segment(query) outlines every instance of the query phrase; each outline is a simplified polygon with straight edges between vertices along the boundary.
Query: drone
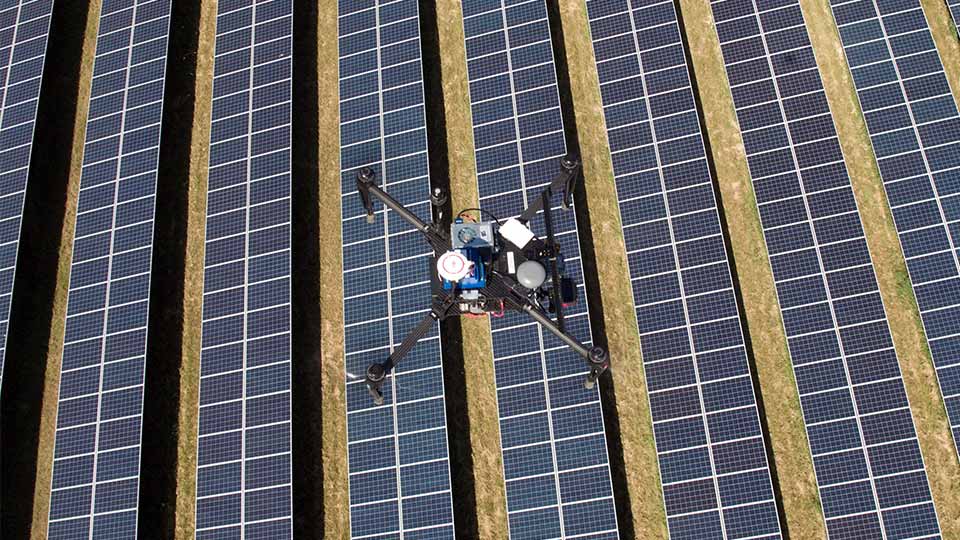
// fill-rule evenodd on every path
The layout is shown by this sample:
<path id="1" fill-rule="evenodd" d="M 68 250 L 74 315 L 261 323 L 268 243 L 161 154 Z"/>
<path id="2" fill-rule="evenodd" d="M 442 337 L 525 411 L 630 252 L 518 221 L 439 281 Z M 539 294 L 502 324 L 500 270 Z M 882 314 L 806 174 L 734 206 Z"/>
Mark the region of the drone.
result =
<path id="1" fill-rule="evenodd" d="M 555 240 L 550 200 L 555 193 L 562 193 L 562 208 L 570 210 L 574 190 L 581 175 L 581 163 L 575 156 L 567 155 L 560 160 L 560 171 L 538 197 L 517 217 L 501 221 L 484 210 L 471 208 L 461 211 L 451 224 L 446 222 L 440 209 L 438 221 L 427 223 L 376 185 L 374 170 L 366 166 L 356 173 L 356 184 L 369 224 L 374 222 L 374 197 L 418 230 L 433 249 L 436 270 L 431 279 L 431 309 L 384 361 L 372 364 L 366 369 L 365 383 L 376 405 L 384 403 L 382 387 L 386 377 L 432 328 L 436 322 L 455 316 L 502 315 L 505 309 L 525 313 L 558 338 L 584 359 L 589 369 L 583 384 L 589 390 L 609 366 L 608 353 L 599 346 L 587 347 L 565 331 L 563 310 L 577 301 L 576 283 L 564 274 L 565 266 L 559 243 Z M 541 210 L 544 216 L 545 238 L 539 238 L 527 225 Z M 434 208 L 441 209 L 448 199 L 440 188 L 435 188 L 429 198 Z M 473 210 L 489 215 L 493 221 L 465 220 L 463 216 Z"/>

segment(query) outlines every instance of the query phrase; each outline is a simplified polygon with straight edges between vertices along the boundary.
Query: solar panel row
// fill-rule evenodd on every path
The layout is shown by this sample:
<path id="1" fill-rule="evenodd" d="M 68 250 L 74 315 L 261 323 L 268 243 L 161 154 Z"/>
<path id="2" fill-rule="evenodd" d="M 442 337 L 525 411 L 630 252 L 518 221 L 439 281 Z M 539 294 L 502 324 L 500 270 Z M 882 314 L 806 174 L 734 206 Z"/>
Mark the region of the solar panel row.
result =
<path id="1" fill-rule="evenodd" d="M 0 206 L 0 280 L 0 384 L 2 381 L 9 317 L 24 201 L 27 184 L 35 123 L 52 10 L 53 0 L 21 0 L 0 5 Z"/>
<path id="2" fill-rule="evenodd" d="M 48 538 L 136 538 L 142 408 L 157 168 L 170 9 L 170 0 L 105 0 L 101 9 L 75 231 L 57 415 Z"/>
<path id="3" fill-rule="evenodd" d="M 430 189 L 418 5 L 416 0 L 381 1 L 339 0 L 340 117 L 345 357 L 346 370 L 348 450 L 351 532 L 352 538 L 454 538 L 454 532 L 439 324 L 417 344 L 384 384 L 385 405 L 375 407 L 362 378 L 368 364 L 383 361 L 430 309 L 432 249 L 414 228 L 378 204 L 374 223 L 368 223 L 356 189 L 356 171 L 369 166 L 376 172 L 378 185 L 426 221 L 431 221 Z"/>
<path id="4" fill-rule="evenodd" d="M 583 389 L 584 366 L 580 358 L 535 323 L 519 314 L 509 314 L 499 319 L 492 319 L 493 347 L 510 535 L 513 540 L 531 538 L 570 538 L 588 534 L 591 539 L 618 538 L 603 422 L 598 390 Z M 540 1 L 465 0 L 462 4 L 481 207 L 503 219 L 520 214 L 559 170 L 559 159 L 566 150 L 546 2 Z M 552 203 L 556 234 L 566 258 L 566 270 L 576 281 L 583 299 L 582 274 L 575 216 L 572 211 L 561 211 L 559 196 Z M 587 344 L 592 339 L 585 300 L 581 301 L 564 315 L 568 331 Z M 536 234 L 545 234 L 542 216 L 531 222 Z"/>
<path id="5" fill-rule="evenodd" d="M 960 251 L 960 115 L 919 0 L 897 0 L 876 4 L 864 1 L 834 2 L 833 11 L 864 115 L 911 278 L 955 441 L 960 437 Z"/>
<path id="6" fill-rule="evenodd" d="M 745 148 L 777 291 L 820 492 L 822 507 L 830 538 L 916 538 L 939 536 L 939 527 L 910 410 L 858 210 L 798 0 L 724 0 L 711 3 Z"/>
<path id="7" fill-rule="evenodd" d="M 587 7 L 631 276 L 669 528 L 672 538 L 689 538 L 699 535 L 720 538 L 780 538 L 779 520 L 730 271 L 674 1 L 587 0 Z"/>
<path id="8" fill-rule="evenodd" d="M 4 180 L 0 188 L 0 199 L 4 205 L 0 217 L 0 384 L 2 379 L 14 276 L 32 143 L 52 7 L 52 0 L 36 0 L 31 2 L 11 2 L 0 8 L 0 174 Z"/>
<path id="9" fill-rule="evenodd" d="M 206 224 L 196 506 L 196 539 L 292 538 L 291 439 L 291 345 L 290 341 L 291 201 L 292 0 L 222 0 L 218 3 Z"/>

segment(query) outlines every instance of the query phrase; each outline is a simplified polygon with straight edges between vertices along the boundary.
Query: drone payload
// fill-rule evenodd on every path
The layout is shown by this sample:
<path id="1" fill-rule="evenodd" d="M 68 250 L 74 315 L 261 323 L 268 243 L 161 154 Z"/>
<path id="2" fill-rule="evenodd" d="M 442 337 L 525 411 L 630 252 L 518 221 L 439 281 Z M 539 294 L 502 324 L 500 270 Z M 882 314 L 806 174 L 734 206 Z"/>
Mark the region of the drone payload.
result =
<path id="1" fill-rule="evenodd" d="M 452 223 L 426 223 L 374 184 L 374 170 L 365 167 L 357 173 L 357 187 L 369 221 L 374 220 L 373 196 L 421 232 L 434 251 L 436 258 L 436 270 L 431 279 L 433 284 L 431 310 L 382 363 L 374 363 L 366 369 L 366 384 L 376 404 L 383 404 L 382 383 L 394 367 L 437 322 L 451 316 L 465 315 L 502 314 L 506 310 L 524 312 L 560 339 L 585 360 L 589 368 L 584 384 L 589 389 L 610 365 L 606 351 L 599 347 L 586 347 L 564 329 L 563 308 L 577 301 L 576 282 L 564 275 L 565 265 L 559 243 L 554 239 L 550 200 L 552 194 L 561 193 L 564 208 L 569 208 L 581 167 L 577 158 L 566 156 L 561 161 L 561 171 L 520 216 L 502 221 L 485 210 L 469 209 L 460 212 Z M 539 238 L 527 225 L 541 210 L 544 214 L 545 238 Z M 466 213 L 473 210 L 491 217 L 492 221 L 475 221 L 463 218 Z M 437 189 L 430 200 L 436 208 L 447 200 Z"/>

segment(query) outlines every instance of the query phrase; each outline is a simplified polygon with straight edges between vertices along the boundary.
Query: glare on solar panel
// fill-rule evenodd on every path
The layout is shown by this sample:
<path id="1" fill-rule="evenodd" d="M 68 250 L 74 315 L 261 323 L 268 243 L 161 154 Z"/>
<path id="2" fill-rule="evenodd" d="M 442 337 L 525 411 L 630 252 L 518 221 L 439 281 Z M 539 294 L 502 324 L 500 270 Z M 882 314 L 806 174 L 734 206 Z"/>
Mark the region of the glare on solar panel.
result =
<path id="1" fill-rule="evenodd" d="M 416 0 L 377 2 L 339 0 L 340 122 L 345 355 L 351 537 L 453 539 L 454 531 L 439 329 L 436 325 L 393 372 L 384 387 L 385 404 L 374 406 L 362 378 L 369 363 L 383 361 L 430 307 L 431 248 L 412 227 L 378 205 L 374 223 L 367 223 L 356 189 L 356 173 L 363 167 L 372 167 L 382 188 L 425 220 L 430 221 L 430 192 L 418 5 Z"/>
<path id="2" fill-rule="evenodd" d="M 510 538 L 564 538 L 585 535 L 598 539 L 619 538 L 598 390 L 583 389 L 582 378 L 585 369 L 579 358 L 537 325 L 519 315 L 508 315 L 491 323 Z M 566 150 L 546 2 L 542 0 L 515 2 L 496 0 L 466 0 L 462 2 L 480 205 L 502 218 L 518 215 L 553 177 Z M 567 271 L 576 281 L 584 299 L 576 222 L 573 211 L 562 211 L 558 196 L 552 200 L 555 231 L 566 258 Z M 585 300 L 566 313 L 567 330 L 586 344 L 592 340 Z M 542 217 L 531 222 L 536 233 L 544 234 Z"/>
<path id="3" fill-rule="evenodd" d="M 292 0 L 222 1 L 218 4 L 207 209 L 197 473 L 196 539 L 245 538 L 291 539 L 292 535 L 290 287 L 291 203 Z"/>
<path id="4" fill-rule="evenodd" d="M 960 115 L 919 0 L 886 2 L 880 9 L 871 2 L 834 3 L 833 10 L 871 139 L 910 275 L 955 441 L 960 437 L 960 251 Z"/>
<path id="5" fill-rule="evenodd" d="M 140 443 L 155 196 L 170 9 L 170 0 L 104 2 L 101 9 L 75 231 L 57 416 L 48 538 L 136 538 Z"/>
<path id="6" fill-rule="evenodd" d="M 727 256 L 674 3 L 670 0 L 652 3 L 627 0 L 587 0 L 587 6 L 632 282 L 670 536 L 684 539 L 693 531 L 722 538 L 743 536 L 780 538 L 780 525 Z"/>
<path id="7" fill-rule="evenodd" d="M 939 525 L 898 363 L 853 192 L 798 1 L 723 0 L 711 3 L 748 161 L 790 351 L 828 532 L 832 538 L 876 537 L 897 538 L 939 535 Z"/>
<path id="8" fill-rule="evenodd" d="M 0 8 L 0 174 L 4 179 L 0 191 L 2 206 L 0 213 L 0 386 L 1 390 L 13 285 L 17 257 L 24 200 L 27 184 L 35 123 L 52 10 L 53 0 L 21 0 L 16 2 L 9 2 Z"/>

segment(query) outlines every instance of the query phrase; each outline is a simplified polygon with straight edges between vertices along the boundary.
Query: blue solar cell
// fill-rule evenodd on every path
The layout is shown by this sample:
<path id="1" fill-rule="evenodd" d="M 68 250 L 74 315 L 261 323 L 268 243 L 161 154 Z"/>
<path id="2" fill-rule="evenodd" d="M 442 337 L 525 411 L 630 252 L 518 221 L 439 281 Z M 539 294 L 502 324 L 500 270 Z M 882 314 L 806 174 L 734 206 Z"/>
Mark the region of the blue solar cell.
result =
<path id="1" fill-rule="evenodd" d="M 291 485 L 290 362 L 290 152 L 292 2 L 288 0 L 276 0 L 254 4 L 222 4 L 218 7 L 212 128 L 209 168 L 202 337 L 196 513 L 198 539 L 227 537 L 290 538 L 292 534 Z"/>
<path id="2" fill-rule="evenodd" d="M 960 166 L 952 155 L 960 144 L 960 115 L 920 3 L 913 0 L 904 0 L 894 10 L 883 9 L 866 2 L 859 2 L 855 11 L 848 10 L 846 4 L 834 7 L 835 20 L 838 25 L 863 110 L 867 116 L 869 132 L 903 251 L 906 256 L 925 331 L 941 383 L 942 396 L 949 403 L 957 394 L 957 390 L 943 383 L 944 371 L 960 359 L 956 351 L 934 347 L 937 340 L 950 339 L 960 331 L 954 322 L 960 299 L 954 290 L 960 276 L 960 255 L 957 245 L 960 239 L 955 226 L 960 216 L 951 211 L 960 199 L 949 190 L 941 192 L 935 176 Z M 878 101 L 874 96 L 874 82 L 857 75 L 866 69 L 855 60 L 857 47 L 845 29 L 853 27 L 871 27 L 870 45 L 877 50 L 874 66 L 882 66 L 887 73 L 883 87 L 885 99 Z M 960 426 L 960 415 L 948 407 L 948 415 L 952 427 Z M 936 277 L 929 275 L 925 265 L 936 260 Z"/>
<path id="3" fill-rule="evenodd" d="M 780 527 L 732 285 L 717 210 L 674 5 L 668 1 L 641 4 L 630 1 L 588 0 L 587 5 L 598 72 L 604 74 L 616 63 L 617 77 L 601 77 L 601 95 L 607 125 L 634 293 L 670 532 L 673 538 L 688 538 L 692 512 L 708 530 L 715 529 L 718 534 L 779 535 Z M 766 113 L 753 115 L 745 121 L 758 126 L 773 123 L 773 109 Z M 746 146 L 751 153 L 778 137 L 766 134 L 763 142 Z M 610 42 L 623 37 L 615 55 L 607 54 Z M 745 59 L 758 54 L 745 47 L 735 54 Z M 730 25 L 724 31 L 738 37 L 744 30 Z M 734 515 L 733 506 L 750 515 Z M 732 413 L 739 421 L 726 420 Z"/>
<path id="4" fill-rule="evenodd" d="M 141 421 L 153 219 L 170 1 L 158 0 L 102 6 L 84 156 L 66 325 L 53 474 L 59 480 L 53 485 L 48 530 L 49 538 L 72 538 L 76 533 L 92 538 L 136 538 Z M 20 2 L 20 16 L 49 17 L 50 1 Z"/>
<path id="5" fill-rule="evenodd" d="M 748 150 L 760 127 L 779 128 L 784 137 L 749 156 L 749 163 L 776 285 L 829 534 L 837 538 L 903 535 L 903 530 L 935 534 L 938 528 L 930 497 L 922 460 L 906 461 L 914 466 L 892 473 L 884 453 L 903 443 L 918 443 L 871 261 L 832 119 L 797 0 L 785 0 L 772 5 L 746 1 L 718 0 L 712 6 L 740 126 Z M 863 12 L 875 10 L 873 2 L 833 2 L 837 20 L 849 21 L 840 27 L 852 64 L 869 125 L 895 130 L 904 126 L 904 117 L 897 112 L 905 93 L 891 79 L 889 71 L 875 69 L 888 53 L 876 47 L 876 27 L 859 24 Z M 737 48 L 733 35 L 762 44 L 762 54 L 749 68 L 731 53 Z M 893 136 L 880 145 L 891 158 L 912 152 L 909 141 Z M 775 54 L 782 25 L 794 25 L 794 43 L 798 50 Z M 900 501 L 882 495 L 884 481 L 898 486 Z M 901 214 L 900 222 L 923 223 L 925 213 Z M 897 14 L 901 28 L 917 23 Z M 928 94 L 934 86 L 917 85 L 917 94 Z M 901 502 L 917 512 L 894 512 Z M 739 90 L 748 87 L 765 89 L 764 94 Z M 923 41 L 901 43 L 906 50 Z M 918 246 L 930 239 L 917 237 Z"/>
<path id="6" fill-rule="evenodd" d="M 593 534 L 598 538 L 616 538 L 617 528 L 598 392 L 582 388 L 583 364 L 561 343 L 519 315 L 511 314 L 493 321 L 493 344 L 510 529 L 512 538 L 557 537 Z M 463 2 L 464 26 L 481 206 L 503 218 L 518 214 L 558 171 L 558 161 L 566 150 L 546 3 L 541 0 L 525 2 L 469 0 Z M 575 277 L 580 273 L 579 248 L 573 213 L 559 211 L 561 201 L 553 199 L 555 230 L 566 257 L 568 271 Z M 567 328 L 581 340 L 591 341 L 585 303 L 581 302 L 566 313 Z M 542 218 L 533 220 L 533 229 L 543 231 Z"/>
<path id="7" fill-rule="evenodd" d="M 35 123 L 46 50 L 53 0 L 6 2 L 0 9 L 0 172 L 4 179 L 0 195 L 0 384 L 2 382 L 7 332 L 24 200 L 27 184 Z"/>
<path id="8" fill-rule="evenodd" d="M 365 165 L 374 169 L 381 186 L 422 218 L 430 220 L 430 190 L 417 1 L 407 0 L 377 4 L 339 1 L 339 39 L 341 68 L 340 79 L 343 273 L 347 383 L 347 413 L 351 535 L 417 538 L 453 538 L 453 518 L 444 403 L 444 391 L 438 328 L 434 328 L 405 359 L 384 387 L 385 405 L 374 407 L 363 381 L 350 374 L 361 374 L 371 362 L 384 360 L 429 307 L 430 246 L 405 222 L 379 207 L 374 224 L 367 224 L 355 187 L 356 172 Z"/>

